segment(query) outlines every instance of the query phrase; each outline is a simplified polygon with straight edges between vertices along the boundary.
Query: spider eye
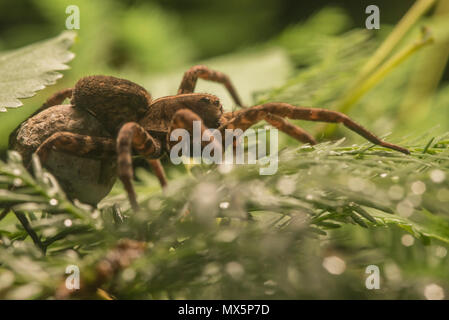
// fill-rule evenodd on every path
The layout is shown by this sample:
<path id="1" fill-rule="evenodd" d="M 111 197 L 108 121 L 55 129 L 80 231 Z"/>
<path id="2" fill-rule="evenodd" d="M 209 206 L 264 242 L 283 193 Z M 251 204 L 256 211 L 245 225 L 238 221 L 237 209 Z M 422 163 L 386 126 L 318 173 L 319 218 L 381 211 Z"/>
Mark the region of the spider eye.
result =
<path id="1" fill-rule="evenodd" d="M 206 97 L 203 97 L 199 100 L 202 102 L 210 104 L 208 103 L 210 103 L 210 99 Z"/>

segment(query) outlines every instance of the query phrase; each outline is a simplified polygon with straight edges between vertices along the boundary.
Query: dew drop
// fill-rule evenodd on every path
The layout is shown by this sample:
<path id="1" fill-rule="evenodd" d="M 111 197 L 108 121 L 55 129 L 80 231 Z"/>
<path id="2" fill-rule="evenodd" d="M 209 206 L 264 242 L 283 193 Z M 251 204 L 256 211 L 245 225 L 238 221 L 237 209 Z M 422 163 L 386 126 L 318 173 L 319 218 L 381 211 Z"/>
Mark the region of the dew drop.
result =
<path id="1" fill-rule="evenodd" d="M 16 187 L 18 187 L 22 185 L 22 179 L 18 178 L 15 178 L 13 181 L 13 185 Z"/>
<path id="2" fill-rule="evenodd" d="M 276 187 L 279 191 L 281 194 L 286 195 L 292 194 L 295 190 L 296 189 L 296 185 L 295 181 L 291 178 L 287 177 L 283 177 L 278 180 Z"/>
<path id="3" fill-rule="evenodd" d="M 445 173 L 441 170 L 437 169 L 430 171 L 430 177 L 432 181 L 436 183 L 440 183 L 444 181 L 445 179 Z"/>
<path id="4" fill-rule="evenodd" d="M 228 202 L 221 202 L 219 205 L 219 206 L 221 209 L 225 209 L 229 208 L 230 203 Z"/>
<path id="5" fill-rule="evenodd" d="M 437 246 L 435 249 L 435 255 L 440 258 L 444 258 L 447 254 L 447 249 L 445 247 L 441 246 Z"/>
<path id="6" fill-rule="evenodd" d="M 379 175 L 381 176 L 380 177 L 384 178 L 387 177 L 388 174 L 387 173 L 383 173 Z"/>
<path id="7" fill-rule="evenodd" d="M 393 200 L 399 200 L 403 198 L 404 194 L 404 190 L 402 187 L 395 185 L 394 185 L 390 187 L 388 191 L 388 196 Z"/>
<path id="8" fill-rule="evenodd" d="M 410 202 L 413 207 L 417 207 L 421 204 L 422 200 L 422 199 L 421 195 L 411 194 L 407 196 L 406 200 Z"/>
<path id="9" fill-rule="evenodd" d="M 424 296 L 425 296 L 427 300 L 440 300 L 444 299 L 445 295 L 444 291 L 442 287 L 434 283 L 427 285 L 424 290 Z"/>
<path id="10" fill-rule="evenodd" d="M 449 189 L 445 188 L 441 188 L 437 193 L 437 196 L 438 200 L 444 202 L 448 202 L 449 200 Z"/>
<path id="11" fill-rule="evenodd" d="M 402 278 L 400 269 L 395 263 L 391 262 L 390 262 L 385 265 L 385 274 L 388 279 L 388 280 L 392 281 L 397 282 L 401 281 Z"/>
<path id="12" fill-rule="evenodd" d="M 127 268 L 122 272 L 122 276 L 125 281 L 131 281 L 135 278 L 136 274 L 135 270 L 134 270 L 131 268 Z"/>
<path id="13" fill-rule="evenodd" d="M 414 240 L 413 236 L 412 236 L 408 234 L 401 236 L 401 241 L 402 245 L 407 246 L 405 247 L 409 247 L 413 245 L 415 240 Z"/>
<path id="14" fill-rule="evenodd" d="M 68 227 L 72 226 L 72 220 L 70 219 L 66 219 L 64 220 L 64 224 L 67 228 Z"/>
<path id="15" fill-rule="evenodd" d="M 350 178 L 348 181 L 348 187 L 353 191 L 360 191 L 364 189 L 365 187 L 365 181 L 361 178 L 355 177 L 357 178 Z"/>
<path id="16" fill-rule="evenodd" d="M 337 256 L 330 256 L 323 259 L 323 263 L 322 264 L 325 269 L 330 273 L 335 275 L 339 275 L 343 273 L 344 272 L 346 268 L 346 264 L 344 260 Z"/>
<path id="17" fill-rule="evenodd" d="M 223 230 L 216 235 L 215 239 L 220 242 L 223 242 L 228 243 L 233 241 L 237 236 L 236 232 L 233 230 Z"/>
<path id="18" fill-rule="evenodd" d="M 239 279 L 243 276 L 244 272 L 244 270 L 243 266 L 239 263 L 234 261 L 235 262 L 231 262 L 227 263 L 226 268 L 225 268 L 227 273 L 233 278 L 235 279 Z"/>
<path id="19" fill-rule="evenodd" d="M 51 199 L 50 199 L 49 203 L 51 206 L 55 206 L 58 205 L 58 200 L 53 198 Z"/>
<path id="20" fill-rule="evenodd" d="M 21 173 L 21 170 L 16 168 L 16 169 L 13 170 L 13 174 L 17 176 L 21 175 L 22 171 Z"/>
<path id="21" fill-rule="evenodd" d="M 414 209 L 413 204 L 408 200 L 403 200 L 396 206 L 396 210 L 397 210 L 399 215 L 406 218 L 410 217 L 413 213 Z"/>
<path id="22" fill-rule="evenodd" d="M 414 194 L 419 195 L 423 194 L 426 190 L 426 186 L 424 182 L 420 181 L 415 181 L 417 182 L 413 182 L 411 186 L 411 189 Z"/>

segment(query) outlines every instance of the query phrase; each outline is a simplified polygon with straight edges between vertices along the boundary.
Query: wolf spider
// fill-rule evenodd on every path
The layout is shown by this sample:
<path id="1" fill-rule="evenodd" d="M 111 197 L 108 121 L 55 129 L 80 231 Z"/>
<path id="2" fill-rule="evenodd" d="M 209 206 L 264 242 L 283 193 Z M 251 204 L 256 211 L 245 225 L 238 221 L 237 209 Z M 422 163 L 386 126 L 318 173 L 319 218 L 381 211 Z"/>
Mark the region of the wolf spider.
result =
<path id="1" fill-rule="evenodd" d="M 137 211 L 138 205 L 132 182 L 133 175 L 132 156 L 133 150 L 145 158 L 153 169 L 163 188 L 167 183 L 163 168 L 159 159 L 165 153 L 169 152 L 173 143 L 169 138 L 172 131 L 181 127 L 192 133 L 194 120 L 201 121 L 201 133 L 210 128 L 216 128 L 222 133 L 227 129 L 240 129 L 244 131 L 253 125 L 263 120 L 301 142 L 312 144 L 316 144 L 315 139 L 301 128 L 288 122 L 284 118 L 335 123 L 341 123 L 373 143 L 388 148 L 407 154 L 408 150 L 399 146 L 383 141 L 344 114 L 334 111 L 323 109 L 298 107 L 286 103 L 276 102 L 267 103 L 231 112 L 224 112 L 219 99 L 214 95 L 194 92 L 198 78 L 220 83 L 224 85 L 238 106 L 243 107 L 239 97 L 227 75 L 198 64 L 190 68 L 184 75 L 176 95 L 164 97 L 154 100 L 146 89 L 130 81 L 109 76 L 98 75 L 85 77 L 79 80 L 73 89 L 65 89 L 55 94 L 11 135 L 10 144 L 28 160 L 35 151 L 45 165 L 52 150 L 85 158 L 100 159 L 117 162 L 117 172 L 127 192 L 132 208 Z M 100 200 L 111 189 L 111 185 L 99 195 Z M 71 105 L 59 105 L 67 98 L 71 98 Z M 109 179 L 114 181 L 117 174 L 108 172 Z M 26 142 L 33 132 L 38 133 L 31 139 L 32 143 Z M 58 171 L 56 167 L 54 174 L 58 179 Z"/>

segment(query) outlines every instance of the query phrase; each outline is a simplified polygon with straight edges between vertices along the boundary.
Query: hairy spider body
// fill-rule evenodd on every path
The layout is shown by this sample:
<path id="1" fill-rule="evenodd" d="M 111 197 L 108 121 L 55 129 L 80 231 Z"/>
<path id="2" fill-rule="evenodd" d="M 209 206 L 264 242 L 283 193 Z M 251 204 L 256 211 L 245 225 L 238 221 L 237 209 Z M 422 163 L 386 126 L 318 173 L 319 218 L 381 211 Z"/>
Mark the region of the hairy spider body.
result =
<path id="1" fill-rule="evenodd" d="M 46 168 L 55 175 L 61 186 L 70 198 L 79 200 L 85 203 L 96 204 L 109 193 L 115 181 L 117 166 L 115 152 L 110 153 L 110 157 L 103 157 L 102 144 L 98 144 L 98 148 L 93 148 L 90 153 L 89 157 L 80 157 L 73 153 L 69 154 L 52 150 L 48 154 L 45 164 Z M 16 150 L 21 154 L 25 164 L 30 162 L 32 154 L 50 137 L 60 132 L 70 132 L 81 135 L 86 139 L 90 137 L 108 137 L 109 134 L 97 119 L 82 109 L 74 108 L 70 105 L 56 105 L 43 110 L 25 121 L 10 135 L 10 148 Z M 92 144 L 87 142 L 81 144 L 81 148 L 86 148 Z M 84 154 L 89 154 L 86 150 L 80 150 Z"/>
<path id="2" fill-rule="evenodd" d="M 163 168 L 159 160 L 164 153 L 169 152 L 173 142 L 169 140 L 171 132 L 180 127 L 192 133 L 194 121 L 201 121 L 201 134 L 209 128 L 216 128 L 223 133 L 227 129 L 246 129 L 258 122 L 264 120 L 278 129 L 300 141 L 312 144 L 316 143 L 313 137 L 299 127 L 288 122 L 283 118 L 340 123 L 376 144 L 405 153 L 409 153 L 407 149 L 385 142 L 381 140 L 345 115 L 334 111 L 323 109 L 297 107 L 284 103 L 270 103 L 225 113 L 217 96 L 203 93 L 193 93 L 198 78 L 218 82 L 225 86 L 236 104 L 241 107 L 241 102 L 227 75 L 203 66 L 194 66 L 185 73 L 177 94 L 153 100 L 146 89 L 130 81 L 109 76 L 91 76 L 80 79 L 73 89 L 62 90 L 48 99 L 46 103 L 10 135 L 10 147 L 19 151 L 26 161 L 30 160 L 32 153 L 36 152 L 44 164 L 62 183 L 69 196 L 94 205 L 109 192 L 117 176 L 121 179 L 133 208 L 138 209 L 136 196 L 132 184 L 133 172 L 131 155 L 133 150 L 144 157 L 148 161 L 163 187 L 167 184 Z M 71 98 L 71 105 L 60 105 L 67 98 Z M 225 141 L 213 141 L 221 145 Z"/>

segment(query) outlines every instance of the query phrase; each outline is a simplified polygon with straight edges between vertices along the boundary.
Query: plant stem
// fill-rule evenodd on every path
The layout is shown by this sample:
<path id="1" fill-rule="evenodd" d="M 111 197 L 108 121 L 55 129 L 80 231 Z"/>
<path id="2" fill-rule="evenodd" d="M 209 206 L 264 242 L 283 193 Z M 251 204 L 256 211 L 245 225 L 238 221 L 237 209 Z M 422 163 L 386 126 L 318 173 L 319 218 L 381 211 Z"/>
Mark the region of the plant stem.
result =
<path id="1" fill-rule="evenodd" d="M 358 78 L 359 81 L 369 75 L 391 52 L 404 36 L 422 15 L 424 15 L 432 6 L 435 2 L 435 0 L 417 0 L 414 4 L 407 12 L 399 22 L 387 38 L 382 44 L 376 51 L 372 57 L 365 65 L 359 75 Z"/>

